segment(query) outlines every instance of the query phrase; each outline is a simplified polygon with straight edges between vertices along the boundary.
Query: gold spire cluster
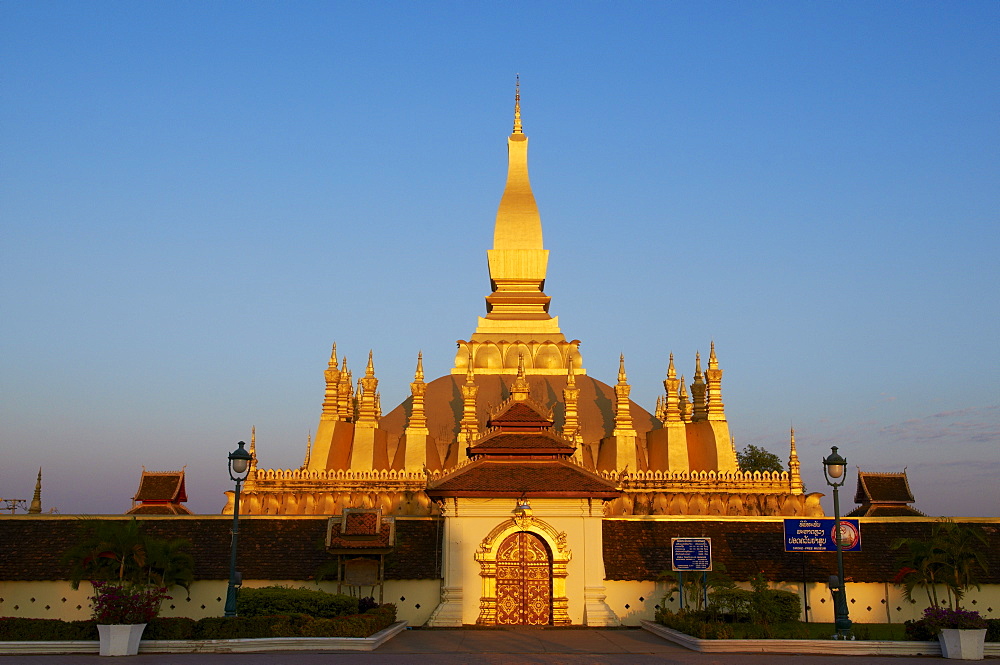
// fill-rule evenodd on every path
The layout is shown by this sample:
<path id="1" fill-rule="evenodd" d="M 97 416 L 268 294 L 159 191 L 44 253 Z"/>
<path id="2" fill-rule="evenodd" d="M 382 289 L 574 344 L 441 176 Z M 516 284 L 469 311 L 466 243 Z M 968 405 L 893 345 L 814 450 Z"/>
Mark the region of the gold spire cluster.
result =
<path id="1" fill-rule="evenodd" d="M 690 385 L 691 396 L 689 400 L 683 374 L 678 380 L 673 353 L 670 354 L 666 378 L 663 382 L 666 394 L 657 401 L 656 417 L 663 422 L 682 422 L 725 421 L 726 417 L 721 395 L 721 387 L 723 370 L 720 369 L 713 341 L 711 345 L 708 369 L 702 370 L 700 354 L 696 352 L 694 380 Z"/>

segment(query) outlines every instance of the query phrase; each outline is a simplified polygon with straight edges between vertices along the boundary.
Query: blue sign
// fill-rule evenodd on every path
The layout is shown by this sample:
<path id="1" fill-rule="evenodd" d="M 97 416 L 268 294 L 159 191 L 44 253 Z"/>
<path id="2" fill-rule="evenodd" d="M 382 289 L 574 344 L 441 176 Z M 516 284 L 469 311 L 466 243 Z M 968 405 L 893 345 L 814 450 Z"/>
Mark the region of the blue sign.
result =
<path id="1" fill-rule="evenodd" d="M 817 551 L 822 552 L 837 551 L 837 545 L 834 536 L 836 519 L 831 518 L 815 518 L 811 519 L 784 519 L 785 552 L 808 552 Z M 843 551 L 850 552 L 861 551 L 861 536 L 859 519 L 840 519 L 841 529 L 840 533 Z"/>
<path id="2" fill-rule="evenodd" d="M 712 571 L 711 538 L 671 538 L 672 552 L 672 570 L 681 572 L 694 571 Z"/>

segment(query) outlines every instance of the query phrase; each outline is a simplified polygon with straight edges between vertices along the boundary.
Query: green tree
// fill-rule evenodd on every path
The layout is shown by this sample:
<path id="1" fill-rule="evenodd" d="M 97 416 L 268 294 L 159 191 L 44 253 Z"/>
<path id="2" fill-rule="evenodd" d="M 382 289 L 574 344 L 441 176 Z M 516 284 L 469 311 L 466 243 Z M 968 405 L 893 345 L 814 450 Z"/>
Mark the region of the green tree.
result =
<path id="1" fill-rule="evenodd" d="M 740 470 L 746 473 L 748 472 L 761 471 L 780 472 L 784 471 L 784 466 L 780 458 L 776 455 L 760 447 L 750 444 L 745 447 L 742 452 L 737 452 L 737 461 Z"/>

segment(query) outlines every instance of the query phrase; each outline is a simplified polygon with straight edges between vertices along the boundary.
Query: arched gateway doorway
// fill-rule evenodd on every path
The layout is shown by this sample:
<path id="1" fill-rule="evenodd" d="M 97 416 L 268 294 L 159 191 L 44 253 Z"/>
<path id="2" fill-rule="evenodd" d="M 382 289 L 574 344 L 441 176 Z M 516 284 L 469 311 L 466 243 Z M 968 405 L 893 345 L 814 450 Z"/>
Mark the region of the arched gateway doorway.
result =
<path id="1" fill-rule="evenodd" d="M 513 624 L 533 624 L 570 625 L 566 594 L 567 565 L 572 555 L 566 545 L 566 534 L 557 531 L 545 521 L 526 515 L 500 523 L 482 541 L 474 557 L 480 564 L 483 584 L 478 625 Z"/>
<path id="2" fill-rule="evenodd" d="M 543 625 L 551 623 L 551 558 L 547 547 L 543 540 L 533 533 L 520 531 L 507 536 L 498 548 L 496 564 L 496 624 L 512 624 Z"/>

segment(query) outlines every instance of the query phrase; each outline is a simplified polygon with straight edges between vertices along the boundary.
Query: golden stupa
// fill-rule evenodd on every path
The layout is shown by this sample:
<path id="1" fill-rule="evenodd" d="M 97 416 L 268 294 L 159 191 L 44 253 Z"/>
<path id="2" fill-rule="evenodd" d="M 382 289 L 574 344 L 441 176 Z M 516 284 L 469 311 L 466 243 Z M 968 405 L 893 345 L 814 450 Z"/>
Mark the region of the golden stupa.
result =
<path id="1" fill-rule="evenodd" d="M 241 512 L 253 515 L 334 515 L 346 508 L 380 508 L 385 515 L 436 515 L 441 511 L 427 493 L 428 486 L 470 464 L 469 448 L 489 433 L 485 427 L 493 410 L 511 396 L 511 385 L 521 375 L 527 382 L 533 402 L 548 410 L 553 429 L 575 447 L 572 462 L 613 482 L 621 495 L 605 503 L 604 515 L 822 515 L 818 495 L 804 495 L 793 435 L 787 473 L 745 473 L 739 471 L 721 394 L 722 372 L 713 342 L 705 369 L 697 352 L 690 386 L 678 373 L 670 353 L 662 395 L 651 412 L 631 401 L 624 357 L 620 359 L 617 381 L 612 386 L 586 375 L 577 340 L 567 340 L 549 309 L 550 299 L 544 292 L 548 253 L 543 244 L 542 223 L 528 177 L 528 138 L 522 131 L 519 87 L 515 95 L 513 132 L 507 137 L 508 175 L 495 220 L 493 248 L 486 251 L 492 292 L 486 298 L 486 311 L 469 340 L 459 340 L 452 373 L 425 383 L 421 353 L 417 355 L 410 397 L 383 416 L 372 352 L 356 387 L 346 357 L 339 360 L 335 344 L 325 371 L 326 388 L 315 438 L 307 443 L 304 463 L 297 469 L 266 469 L 258 466 L 255 436 L 251 438 L 252 465 L 241 500 Z M 224 512 L 232 513 L 232 492 Z"/>

